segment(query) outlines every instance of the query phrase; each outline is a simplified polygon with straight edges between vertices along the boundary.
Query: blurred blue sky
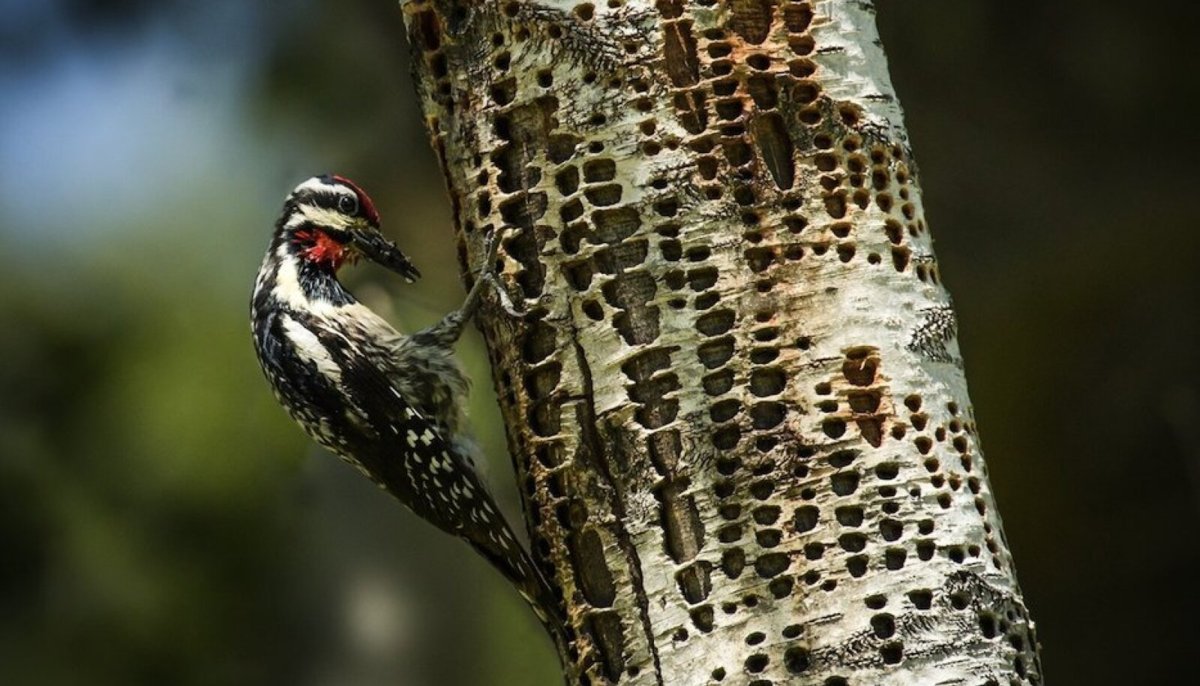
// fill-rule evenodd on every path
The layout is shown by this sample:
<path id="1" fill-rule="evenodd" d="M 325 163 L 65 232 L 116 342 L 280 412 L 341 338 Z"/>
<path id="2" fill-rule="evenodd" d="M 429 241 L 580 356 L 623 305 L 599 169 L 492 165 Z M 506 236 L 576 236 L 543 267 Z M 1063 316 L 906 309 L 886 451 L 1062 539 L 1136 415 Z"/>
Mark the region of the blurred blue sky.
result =
<path id="1" fill-rule="evenodd" d="M 213 226 L 232 205 L 272 207 L 284 190 L 277 183 L 283 158 L 267 139 L 246 128 L 247 89 L 255 84 L 254 73 L 273 46 L 276 24 L 269 22 L 261 4 L 227 1 L 199 3 L 185 11 L 150 12 L 134 25 L 107 23 L 99 16 L 82 25 L 79 12 L 68 12 L 69 2 L 1 1 L 0 12 L 7 16 L 0 33 L 0 88 L 7 94 L 0 102 L 0 227 L 8 239 L 76 246 L 79 237 L 98 237 L 129 229 L 128 224 L 155 221 L 144 213 L 189 207 L 213 213 Z"/>
<path id="2" fill-rule="evenodd" d="M 449 227 L 449 215 L 406 72 L 398 9 L 391 3 L 320 4 L 311 0 L 286 0 L 268 5 L 228 0 L 200 3 L 134 0 L 0 0 L 0 90 L 7 95 L 0 99 L 0 237 L 27 250 L 52 250 L 57 259 L 95 264 L 122 252 L 142 254 L 144 271 L 119 276 L 144 288 L 184 278 L 177 269 L 191 269 L 229 298 L 242 299 L 284 195 L 303 177 L 334 171 L 356 178 L 375 195 L 389 232 L 395 237 L 416 230 L 406 247 L 420 265 L 454 258 L 451 241 L 425 241 L 430 225 Z M 430 279 L 407 295 L 423 309 L 440 311 L 456 294 L 457 276 L 452 270 L 429 270 Z M 433 292 L 445 296 L 434 306 L 424 294 Z M 396 159 L 395 150 L 415 151 Z"/>

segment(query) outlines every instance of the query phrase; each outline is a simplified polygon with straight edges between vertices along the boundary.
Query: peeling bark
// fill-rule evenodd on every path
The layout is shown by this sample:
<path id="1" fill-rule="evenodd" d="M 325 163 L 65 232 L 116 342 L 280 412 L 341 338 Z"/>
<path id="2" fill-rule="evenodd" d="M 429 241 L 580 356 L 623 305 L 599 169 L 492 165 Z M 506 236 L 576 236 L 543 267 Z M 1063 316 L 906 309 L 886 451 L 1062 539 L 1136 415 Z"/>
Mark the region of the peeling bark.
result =
<path id="1" fill-rule="evenodd" d="M 413 0 L 403 2 L 426 121 L 449 185 L 464 262 L 478 259 L 484 234 L 514 226 L 504 246 L 502 275 L 524 318 L 494 310 L 482 318 L 538 561 L 563 592 L 576 641 L 560 649 L 569 680 L 593 684 L 1040 684 L 1034 627 L 1023 601 L 986 474 L 956 339 L 956 323 L 925 225 L 916 171 L 868 1 L 780 0 L 613 0 L 608 2 Z"/>

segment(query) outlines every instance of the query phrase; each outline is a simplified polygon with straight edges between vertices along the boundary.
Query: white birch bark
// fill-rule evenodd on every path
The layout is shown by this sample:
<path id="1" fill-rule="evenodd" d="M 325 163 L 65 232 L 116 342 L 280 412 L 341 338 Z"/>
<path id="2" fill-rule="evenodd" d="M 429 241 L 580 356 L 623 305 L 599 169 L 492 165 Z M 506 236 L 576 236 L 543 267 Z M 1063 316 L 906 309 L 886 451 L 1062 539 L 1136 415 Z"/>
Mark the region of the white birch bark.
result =
<path id="1" fill-rule="evenodd" d="M 515 226 L 503 250 L 503 277 L 524 317 L 491 310 L 483 319 L 537 557 L 562 591 L 577 640 L 561 649 L 570 681 L 595 684 L 1040 684 L 1034 625 L 1023 603 L 982 458 L 956 339 L 956 322 L 926 230 L 915 167 L 875 26 L 873 5 L 868 1 L 687 0 L 412 0 L 403 2 L 427 124 L 448 181 L 465 263 L 478 258 L 483 234 Z"/>

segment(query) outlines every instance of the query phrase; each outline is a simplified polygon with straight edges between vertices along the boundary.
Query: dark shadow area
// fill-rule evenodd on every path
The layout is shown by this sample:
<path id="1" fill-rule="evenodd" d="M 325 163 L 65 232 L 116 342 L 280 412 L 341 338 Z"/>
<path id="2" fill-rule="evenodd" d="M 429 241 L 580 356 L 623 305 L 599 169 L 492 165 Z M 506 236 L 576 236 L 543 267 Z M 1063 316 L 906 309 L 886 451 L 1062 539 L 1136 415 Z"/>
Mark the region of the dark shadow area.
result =
<path id="1" fill-rule="evenodd" d="M 1200 271 L 1194 263 L 1200 244 L 1193 211 L 1197 133 L 1187 120 L 1200 97 L 1196 49 L 1186 30 L 1200 22 L 1197 6 L 1173 3 L 1115 9 L 1077 1 L 1021 6 L 931 0 L 879 2 L 879 25 L 920 168 L 929 225 L 960 317 L 960 339 L 988 463 L 1027 601 L 1038 624 L 1047 684 L 1179 683 L 1187 680 L 1185 657 L 1199 641 L 1200 595 L 1193 580 L 1200 561 L 1195 535 L 1200 509 L 1200 451 L 1189 436 L 1200 424 L 1200 368 L 1194 355 L 1199 328 Z"/>

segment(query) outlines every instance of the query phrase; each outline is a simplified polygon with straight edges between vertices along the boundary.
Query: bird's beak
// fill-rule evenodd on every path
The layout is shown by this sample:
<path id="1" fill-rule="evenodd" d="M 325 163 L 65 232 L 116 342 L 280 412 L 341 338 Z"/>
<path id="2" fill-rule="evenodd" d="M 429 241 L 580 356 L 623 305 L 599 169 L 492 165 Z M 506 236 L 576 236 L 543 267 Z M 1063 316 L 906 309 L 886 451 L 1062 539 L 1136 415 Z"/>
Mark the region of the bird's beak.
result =
<path id="1" fill-rule="evenodd" d="M 393 243 L 372 227 L 368 227 L 350 232 L 350 241 L 353 246 L 366 257 L 372 261 L 398 274 L 410 283 L 421 277 L 420 273 L 405 254 Z"/>

